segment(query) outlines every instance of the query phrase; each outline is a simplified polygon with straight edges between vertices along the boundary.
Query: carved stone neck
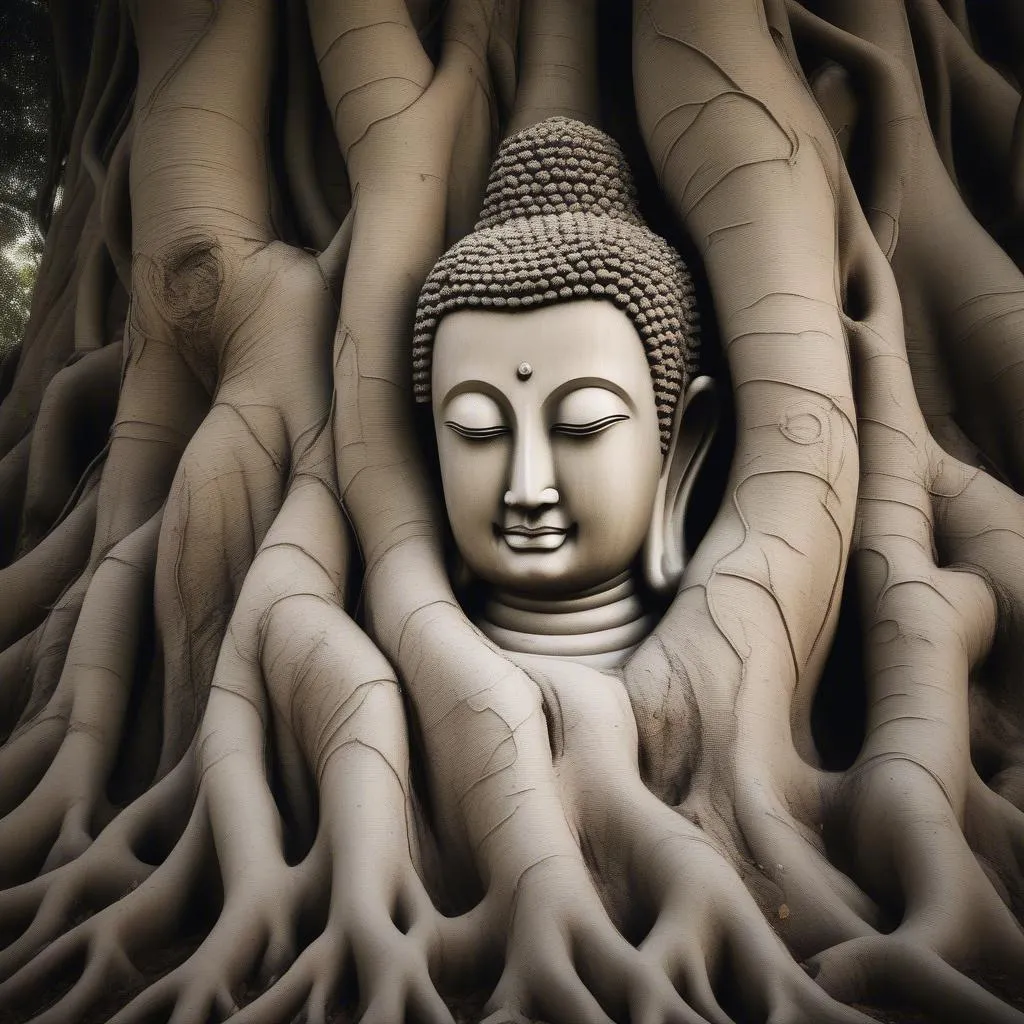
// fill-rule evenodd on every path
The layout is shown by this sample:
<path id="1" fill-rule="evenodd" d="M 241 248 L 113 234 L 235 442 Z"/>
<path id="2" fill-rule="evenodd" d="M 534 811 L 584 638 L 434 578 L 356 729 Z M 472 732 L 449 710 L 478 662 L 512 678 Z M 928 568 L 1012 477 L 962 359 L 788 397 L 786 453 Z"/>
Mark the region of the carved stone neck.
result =
<path id="1" fill-rule="evenodd" d="M 568 598 L 531 597 L 495 591 L 475 624 L 502 649 L 519 653 L 564 658 L 601 668 L 612 668 L 620 665 L 653 628 L 655 620 L 645 610 L 636 591 L 632 571 L 627 571 L 601 586 Z"/>

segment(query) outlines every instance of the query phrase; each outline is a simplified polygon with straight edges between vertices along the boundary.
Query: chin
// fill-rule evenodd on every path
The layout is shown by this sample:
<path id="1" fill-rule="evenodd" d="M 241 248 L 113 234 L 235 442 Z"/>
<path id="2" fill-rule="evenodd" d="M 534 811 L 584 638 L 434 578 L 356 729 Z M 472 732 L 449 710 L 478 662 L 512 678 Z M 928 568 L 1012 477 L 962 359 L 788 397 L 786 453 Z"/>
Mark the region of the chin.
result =
<path id="1" fill-rule="evenodd" d="M 500 547 L 493 551 L 486 563 L 475 566 L 470 563 L 469 568 L 477 578 L 492 587 L 526 596 L 542 594 L 546 595 L 574 588 L 577 574 L 574 570 L 572 552 L 566 550 L 566 544 L 553 551 L 513 551 L 500 542 Z"/>
<path id="2" fill-rule="evenodd" d="M 604 569 L 587 571 L 582 571 L 580 566 L 573 564 L 571 558 L 557 558 L 561 551 L 546 553 L 531 553 L 527 556 L 516 554 L 517 565 L 511 566 L 505 565 L 488 580 L 492 585 L 511 593 L 518 593 L 528 597 L 571 597 L 598 586 L 617 576 L 618 571 Z"/>

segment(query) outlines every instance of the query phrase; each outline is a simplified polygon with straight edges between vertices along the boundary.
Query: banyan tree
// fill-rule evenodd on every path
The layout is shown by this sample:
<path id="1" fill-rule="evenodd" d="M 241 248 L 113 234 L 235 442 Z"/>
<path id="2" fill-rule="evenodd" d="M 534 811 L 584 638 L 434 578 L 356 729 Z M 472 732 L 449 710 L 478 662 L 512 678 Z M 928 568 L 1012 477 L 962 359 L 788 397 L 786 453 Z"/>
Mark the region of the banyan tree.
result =
<path id="1" fill-rule="evenodd" d="M 56 71 L 49 194 L 60 188 L 25 336 L 0 373 L 0 1019 L 57 1023 L 546 1021 L 550 1024 L 849 1024 L 870 1019 L 1020 1024 L 1024 939 L 1024 7 L 1014 0 L 264 0 L 50 0 Z M 477 623 L 444 466 L 446 440 L 501 454 L 512 432 L 499 424 L 442 422 L 412 393 L 428 349 L 462 351 L 450 303 L 486 306 L 521 272 L 527 261 L 430 286 L 443 253 L 469 253 L 495 222 L 489 177 L 502 141 L 550 124 L 600 128 L 636 179 L 626 211 L 640 269 L 610 280 L 551 257 L 538 293 L 572 299 L 545 311 L 559 338 L 585 310 L 629 319 L 659 360 L 686 327 L 691 378 L 714 382 L 677 400 L 718 423 L 688 485 L 685 524 L 659 538 L 679 569 L 626 657 L 606 667 L 519 653 Z M 571 140 L 525 166 L 522 220 L 540 216 L 565 167 L 598 180 Z M 679 315 L 647 316 L 648 262 L 675 268 L 688 267 Z M 598 448 L 628 416 L 556 423 L 545 444 Z M 508 544 L 535 557 L 572 534 L 523 526 Z M 542 355 L 509 368 L 510 388 L 543 378 Z M 594 217 L 620 207 L 595 187 Z M 621 458 L 623 493 L 636 467 Z"/>

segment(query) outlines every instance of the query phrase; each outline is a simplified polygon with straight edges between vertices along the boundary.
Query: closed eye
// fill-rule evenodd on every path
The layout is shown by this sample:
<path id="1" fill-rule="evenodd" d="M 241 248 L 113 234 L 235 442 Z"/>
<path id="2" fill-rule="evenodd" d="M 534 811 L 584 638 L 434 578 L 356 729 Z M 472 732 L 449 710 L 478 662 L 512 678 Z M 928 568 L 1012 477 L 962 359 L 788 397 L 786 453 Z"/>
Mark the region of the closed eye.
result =
<path id="1" fill-rule="evenodd" d="M 584 423 L 556 423 L 551 426 L 552 433 L 573 437 L 582 437 L 594 435 L 603 432 L 616 423 L 629 419 L 628 415 L 622 414 L 614 414 Z"/>
<path id="2" fill-rule="evenodd" d="M 509 433 L 508 428 L 501 424 L 487 427 L 469 427 L 454 421 L 445 421 L 445 425 L 451 429 L 460 436 L 470 440 L 487 440 L 503 436 Z"/>

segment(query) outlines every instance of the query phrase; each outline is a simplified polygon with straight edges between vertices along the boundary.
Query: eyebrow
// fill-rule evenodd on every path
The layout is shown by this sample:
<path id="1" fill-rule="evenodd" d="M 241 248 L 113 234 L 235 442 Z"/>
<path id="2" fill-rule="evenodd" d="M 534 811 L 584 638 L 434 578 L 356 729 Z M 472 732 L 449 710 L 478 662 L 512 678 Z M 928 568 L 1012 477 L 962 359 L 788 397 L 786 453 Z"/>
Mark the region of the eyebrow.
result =
<path id="1" fill-rule="evenodd" d="M 505 395 L 494 385 L 486 381 L 475 379 L 468 379 L 459 382 L 449 389 L 440 401 L 440 408 L 444 408 L 452 400 L 462 394 L 470 392 L 481 393 L 495 400 L 502 408 L 506 408 L 508 403 Z"/>
<path id="2" fill-rule="evenodd" d="M 623 401 L 633 414 L 637 413 L 636 405 L 626 390 L 616 382 L 607 378 L 592 375 L 573 378 L 557 386 L 544 400 L 545 407 L 560 400 L 572 392 L 590 387 L 597 387 L 613 393 Z M 462 394 L 471 392 L 484 394 L 497 402 L 506 412 L 510 411 L 508 407 L 508 398 L 499 388 L 490 382 L 478 379 L 467 379 L 457 383 L 448 390 L 439 403 L 439 408 L 443 409 L 454 399 Z"/>
<path id="3" fill-rule="evenodd" d="M 593 376 L 586 376 L 571 379 L 558 386 L 545 400 L 545 405 L 559 401 L 570 393 L 590 387 L 596 387 L 611 392 L 620 398 L 635 415 L 637 411 L 634 401 L 625 389 L 616 382 L 603 377 Z"/>

